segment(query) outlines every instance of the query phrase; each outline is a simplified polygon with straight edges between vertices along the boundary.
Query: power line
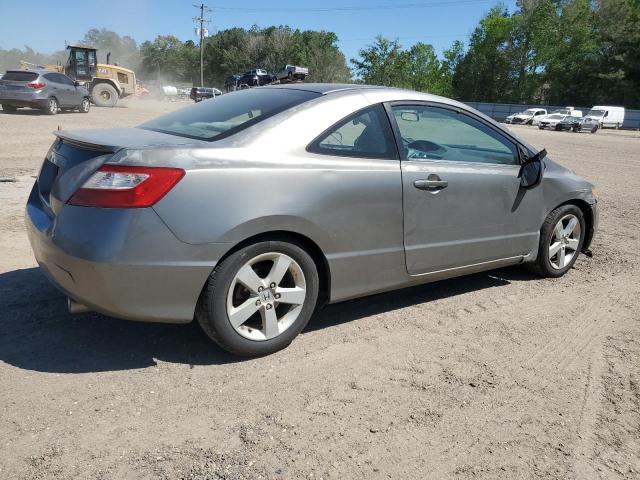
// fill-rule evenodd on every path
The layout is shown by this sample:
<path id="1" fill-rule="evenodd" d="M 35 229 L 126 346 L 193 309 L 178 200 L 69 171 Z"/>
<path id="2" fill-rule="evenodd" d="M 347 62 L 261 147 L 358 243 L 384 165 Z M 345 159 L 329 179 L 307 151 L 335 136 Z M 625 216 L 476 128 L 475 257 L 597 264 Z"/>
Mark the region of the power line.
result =
<path id="1" fill-rule="evenodd" d="M 195 22 L 199 23 L 199 29 L 200 45 L 200 86 L 204 86 L 203 71 L 203 48 L 205 35 L 205 31 L 204 24 L 210 23 L 210 20 L 205 20 L 204 16 L 206 12 L 207 13 L 211 12 L 211 9 L 203 3 L 199 5 L 195 4 L 192 6 L 200 10 L 200 16 L 193 19 Z"/>
<path id="2" fill-rule="evenodd" d="M 437 0 L 430 2 L 418 2 L 399 4 L 384 4 L 364 6 L 325 7 L 297 8 L 293 7 L 256 8 L 228 7 L 213 7 L 217 11 L 242 12 L 249 12 L 253 13 L 258 12 L 309 12 L 313 13 L 326 12 L 353 12 L 383 10 L 393 10 L 419 8 L 427 8 L 443 6 L 466 5 L 482 3 L 494 3 L 496 0 Z"/>
<path id="3" fill-rule="evenodd" d="M 413 36 L 389 37 L 396 40 L 396 37 L 399 41 L 410 40 L 414 40 L 436 38 L 458 38 L 463 37 L 467 38 L 471 36 L 471 34 L 438 34 L 434 35 L 425 35 Z M 363 41 L 370 41 L 375 40 L 375 37 L 344 38 L 339 37 L 338 40 L 340 42 Z"/>

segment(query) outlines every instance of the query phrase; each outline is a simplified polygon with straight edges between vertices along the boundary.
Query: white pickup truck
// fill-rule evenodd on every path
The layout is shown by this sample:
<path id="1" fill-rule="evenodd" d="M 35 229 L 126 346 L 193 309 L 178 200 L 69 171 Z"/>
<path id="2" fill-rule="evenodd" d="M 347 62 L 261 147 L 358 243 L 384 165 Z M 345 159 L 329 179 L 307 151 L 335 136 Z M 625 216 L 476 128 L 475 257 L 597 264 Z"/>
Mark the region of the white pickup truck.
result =
<path id="1" fill-rule="evenodd" d="M 509 116 L 505 118 L 505 123 L 512 124 L 517 124 L 532 125 L 536 117 L 545 116 L 548 114 L 547 109 L 535 108 L 531 108 L 522 112 L 514 114 Z"/>
<path id="2" fill-rule="evenodd" d="M 309 74 L 308 68 L 291 65 L 284 65 L 276 74 L 277 80 L 287 80 L 291 81 L 296 80 L 304 80 Z"/>

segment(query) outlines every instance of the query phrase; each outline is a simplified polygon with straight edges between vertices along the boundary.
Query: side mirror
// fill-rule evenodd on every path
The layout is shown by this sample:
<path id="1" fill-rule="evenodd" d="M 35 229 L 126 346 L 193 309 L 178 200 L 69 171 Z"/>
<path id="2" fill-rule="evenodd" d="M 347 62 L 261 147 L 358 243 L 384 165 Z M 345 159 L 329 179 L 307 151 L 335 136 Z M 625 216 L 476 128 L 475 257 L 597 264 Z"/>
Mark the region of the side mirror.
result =
<path id="1" fill-rule="evenodd" d="M 78 81 L 74 81 L 74 86 L 78 87 L 79 85 L 80 87 L 80 83 Z"/>
<path id="2" fill-rule="evenodd" d="M 542 150 L 526 160 L 526 161 L 522 166 L 520 172 L 520 183 L 523 188 L 530 189 L 536 187 L 541 183 L 544 169 L 544 165 L 542 161 L 547 155 L 546 149 Z"/>
<path id="3" fill-rule="evenodd" d="M 419 121 L 419 117 L 417 112 L 413 111 L 402 111 L 401 114 L 401 118 L 403 121 L 412 122 L 417 122 Z"/>

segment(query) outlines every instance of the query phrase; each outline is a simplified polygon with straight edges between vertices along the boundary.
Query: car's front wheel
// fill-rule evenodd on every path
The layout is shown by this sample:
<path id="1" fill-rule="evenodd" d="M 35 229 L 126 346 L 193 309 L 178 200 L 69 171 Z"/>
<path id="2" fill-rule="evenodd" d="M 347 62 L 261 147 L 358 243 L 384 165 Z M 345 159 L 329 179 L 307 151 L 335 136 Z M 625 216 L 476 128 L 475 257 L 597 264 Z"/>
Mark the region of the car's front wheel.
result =
<path id="1" fill-rule="evenodd" d="M 535 263 L 530 265 L 531 269 L 540 276 L 549 277 L 559 277 L 565 274 L 575 263 L 583 246 L 584 236 L 586 230 L 584 216 L 580 208 L 574 205 L 563 205 L 552 211 L 547 217 L 541 229 L 538 255 Z"/>
<path id="2" fill-rule="evenodd" d="M 296 244 L 279 241 L 265 241 L 242 248 L 217 265 L 203 291 L 196 314 L 196 318 L 208 336 L 224 349 L 236 355 L 251 357 L 269 354 L 286 347 L 305 327 L 314 311 L 318 297 L 319 281 L 317 269 L 313 260 L 306 251 Z"/>
<path id="3" fill-rule="evenodd" d="M 82 113 L 87 113 L 89 112 L 91 103 L 89 99 L 85 97 L 82 101 L 82 102 L 79 108 L 79 112 Z"/>
<path id="4" fill-rule="evenodd" d="M 8 113 L 12 113 L 16 112 L 17 108 L 15 106 L 4 104 L 2 104 L 2 111 Z"/>

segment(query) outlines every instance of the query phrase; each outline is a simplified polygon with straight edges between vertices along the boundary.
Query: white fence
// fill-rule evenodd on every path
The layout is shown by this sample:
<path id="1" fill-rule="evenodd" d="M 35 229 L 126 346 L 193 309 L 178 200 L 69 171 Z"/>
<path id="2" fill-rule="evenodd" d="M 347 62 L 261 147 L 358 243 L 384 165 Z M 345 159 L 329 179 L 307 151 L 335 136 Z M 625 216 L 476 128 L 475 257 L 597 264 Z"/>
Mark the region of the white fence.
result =
<path id="1" fill-rule="evenodd" d="M 566 107 L 564 106 L 528 105 L 518 104 L 505 104 L 495 103 L 473 102 L 463 102 L 488 116 L 498 121 L 503 121 L 508 116 L 514 113 L 520 112 L 528 108 L 544 108 L 550 111 Z M 626 109 L 625 114 L 625 119 L 622 128 L 631 129 L 640 129 L 640 110 L 632 110 Z M 582 107 L 576 106 L 576 110 L 582 110 L 585 115 L 590 109 L 590 107 Z"/>

